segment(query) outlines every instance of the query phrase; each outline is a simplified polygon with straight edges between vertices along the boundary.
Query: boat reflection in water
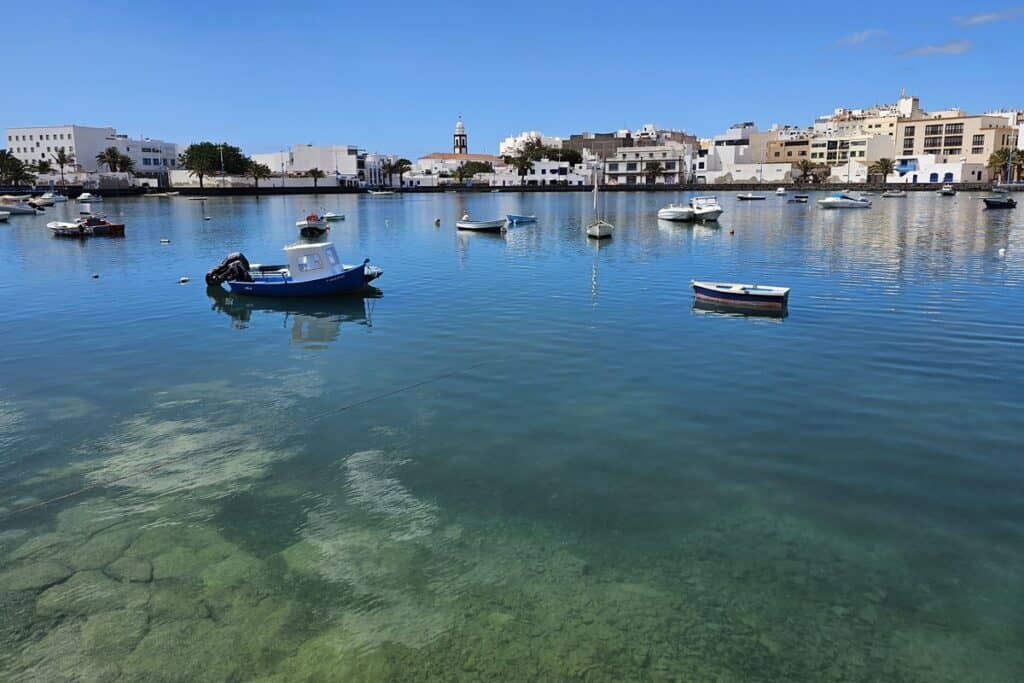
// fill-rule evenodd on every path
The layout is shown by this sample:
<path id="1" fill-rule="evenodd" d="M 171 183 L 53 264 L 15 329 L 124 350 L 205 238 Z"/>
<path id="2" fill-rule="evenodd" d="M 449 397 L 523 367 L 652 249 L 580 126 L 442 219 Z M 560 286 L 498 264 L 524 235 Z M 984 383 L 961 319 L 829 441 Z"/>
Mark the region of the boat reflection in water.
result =
<path id="1" fill-rule="evenodd" d="M 788 316 L 787 306 L 780 309 L 760 309 L 735 307 L 720 303 L 716 303 L 702 300 L 694 300 L 691 310 L 694 314 L 738 318 L 762 318 L 780 322 Z"/>
<path id="2" fill-rule="evenodd" d="M 291 343 L 314 348 L 324 348 L 338 339 L 342 323 L 354 323 L 372 328 L 372 312 L 375 300 L 382 296 L 381 290 L 369 286 L 360 293 L 341 297 L 293 299 L 272 297 L 235 296 L 218 286 L 208 286 L 207 291 L 212 310 L 228 315 L 236 329 L 248 329 L 250 325 L 268 321 L 291 331 Z"/>

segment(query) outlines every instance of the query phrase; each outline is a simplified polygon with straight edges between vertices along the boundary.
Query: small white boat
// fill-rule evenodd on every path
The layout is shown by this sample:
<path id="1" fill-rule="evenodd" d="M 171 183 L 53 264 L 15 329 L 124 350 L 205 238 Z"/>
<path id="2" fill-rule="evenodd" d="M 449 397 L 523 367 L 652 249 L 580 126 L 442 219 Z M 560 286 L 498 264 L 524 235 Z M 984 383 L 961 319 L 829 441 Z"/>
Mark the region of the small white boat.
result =
<path id="1" fill-rule="evenodd" d="M 657 213 L 658 219 L 670 221 L 692 221 L 694 218 L 694 211 L 692 207 L 685 205 L 672 203 L 667 206 L 660 209 Z"/>
<path id="2" fill-rule="evenodd" d="M 809 195 L 803 194 L 797 194 L 792 197 L 788 199 L 788 203 L 800 203 L 804 204 L 808 203 L 809 199 Z"/>
<path id="3" fill-rule="evenodd" d="M 341 213 L 331 212 L 326 212 L 323 217 L 324 220 L 330 222 L 341 221 L 345 220 L 345 214 Z"/>
<path id="4" fill-rule="evenodd" d="M 956 194 L 956 190 L 952 184 L 944 184 L 938 192 L 939 195 L 944 196 L 953 196 Z"/>
<path id="5" fill-rule="evenodd" d="M 92 203 L 104 201 L 103 200 L 102 196 L 92 194 L 88 192 L 83 192 L 78 196 L 77 201 L 84 203 Z"/>
<path id="6" fill-rule="evenodd" d="M 691 284 L 697 300 L 731 307 L 746 308 L 782 309 L 787 306 L 790 288 L 784 287 L 744 284 L 701 281 L 693 280 Z"/>
<path id="7" fill-rule="evenodd" d="M 778 196 L 784 196 L 788 193 L 785 187 L 778 187 L 774 193 Z"/>
<path id="8" fill-rule="evenodd" d="M 870 208 L 872 204 L 870 200 L 860 197 L 856 197 L 847 193 L 839 192 L 818 201 L 818 205 L 822 208 L 830 209 L 843 208 Z"/>
<path id="9" fill-rule="evenodd" d="M 750 201 L 765 200 L 766 196 L 761 194 L 757 194 L 750 192 L 745 193 L 737 194 L 736 198 L 741 201 Z"/>
<path id="10" fill-rule="evenodd" d="M 375 196 L 387 195 L 391 195 L 395 194 L 394 191 L 388 190 L 369 190 L 367 194 Z"/>
<path id="11" fill-rule="evenodd" d="M 0 222 L 3 222 L 8 220 L 11 214 L 9 211 L 0 211 Z"/>
<path id="12" fill-rule="evenodd" d="M 595 239 L 608 239 L 612 237 L 614 230 L 614 225 L 607 221 L 601 219 L 598 208 L 599 184 L 595 172 L 593 183 L 593 200 L 594 220 L 587 226 L 586 231 L 588 237 Z"/>
<path id="13" fill-rule="evenodd" d="M 50 193 L 46 193 L 38 197 L 36 197 L 30 200 L 33 205 L 39 207 L 49 207 L 55 205 L 55 200 L 50 196 L 46 195 Z"/>
<path id="14" fill-rule="evenodd" d="M 35 215 L 43 211 L 31 205 L 19 197 L 7 195 L 0 198 L 0 210 L 6 212 L 10 215 Z"/>
<path id="15" fill-rule="evenodd" d="M 712 196 L 700 196 L 691 198 L 690 205 L 694 213 L 694 219 L 698 221 L 715 221 L 720 217 L 724 210 L 718 202 L 716 197 Z"/>
<path id="16" fill-rule="evenodd" d="M 902 190 L 885 190 L 881 195 L 882 198 L 902 198 L 907 196 L 906 191 Z"/>
<path id="17" fill-rule="evenodd" d="M 471 220 L 468 214 L 464 214 L 461 220 L 456 222 L 456 228 L 460 230 L 467 230 L 481 232 L 499 232 L 505 228 L 506 224 L 506 218 L 482 221 L 477 221 Z"/>

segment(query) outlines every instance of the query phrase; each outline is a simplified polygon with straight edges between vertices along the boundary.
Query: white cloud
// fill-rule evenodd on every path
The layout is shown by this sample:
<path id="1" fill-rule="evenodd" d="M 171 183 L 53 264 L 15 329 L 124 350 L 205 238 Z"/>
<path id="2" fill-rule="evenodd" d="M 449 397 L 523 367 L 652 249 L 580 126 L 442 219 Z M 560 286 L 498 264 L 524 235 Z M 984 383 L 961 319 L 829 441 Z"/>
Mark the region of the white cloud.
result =
<path id="1" fill-rule="evenodd" d="M 880 29 L 868 29 L 845 36 L 836 42 L 838 46 L 858 46 L 874 39 L 883 37 L 888 33 Z"/>
<path id="2" fill-rule="evenodd" d="M 959 55 L 968 52 L 972 46 L 971 42 L 966 40 L 957 40 L 941 44 L 929 45 L 914 48 L 901 52 L 900 55 L 906 57 L 921 56 L 944 55 Z"/>
<path id="3" fill-rule="evenodd" d="M 979 13 L 972 15 L 954 17 L 954 21 L 959 24 L 966 26 L 974 26 L 998 22 L 1008 21 L 1016 18 L 1024 14 L 1024 7 L 1017 7 L 1001 11 Z"/>

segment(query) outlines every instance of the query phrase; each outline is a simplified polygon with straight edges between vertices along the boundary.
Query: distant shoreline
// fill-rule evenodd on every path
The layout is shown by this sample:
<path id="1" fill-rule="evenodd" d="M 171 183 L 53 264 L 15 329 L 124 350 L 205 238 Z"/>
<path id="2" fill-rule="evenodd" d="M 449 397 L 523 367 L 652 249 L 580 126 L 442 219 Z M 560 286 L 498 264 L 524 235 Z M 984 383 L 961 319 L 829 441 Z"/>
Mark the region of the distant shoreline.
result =
<path id="1" fill-rule="evenodd" d="M 913 192 L 933 192 L 941 188 L 942 183 L 913 184 L 895 183 L 832 183 L 824 185 L 803 185 L 780 183 L 709 183 L 703 184 L 655 185 L 601 185 L 601 191 L 611 193 L 634 192 L 656 192 L 669 193 L 688 192 L 721 193 L 750 191 L 773 194 L 778 187 L 783 187 L 790 193 L 821 191 L 835 192 L 845 190 L 880 192 L 897 189 Z M 369 188 L 331 187 L 314 189 L 306 187 L 206 187 L 179 187 L 175 188 L 149 188 L 156 192 L 174 191 L 183 196 L 198 196 L 221 197 L 247 196 L 368 194 Z M 381 188 L 396 194 L 481 193 L 542 193 L 591 192 L 593 185 L 573 186 L 556 186 L 498 187 L 481 186 L 477 187 Z M 107 189 L 89 189 L 92 193 L 106 197 L 141 196 L 148 194 L 144 188 L 111 188 Z M 992 191 L 996 183 L 951 183 L 959 191 Z M 34 189 L 22 188 L 0 188 L 0 194 L 39 194 L 53 189 L 47 187 Z M 74 198 L 83 191 L 81 187 L 68 186 L 65 190 L 69 197 Z M 1010 191 L 1024 191 L 1024 184 Z"/>

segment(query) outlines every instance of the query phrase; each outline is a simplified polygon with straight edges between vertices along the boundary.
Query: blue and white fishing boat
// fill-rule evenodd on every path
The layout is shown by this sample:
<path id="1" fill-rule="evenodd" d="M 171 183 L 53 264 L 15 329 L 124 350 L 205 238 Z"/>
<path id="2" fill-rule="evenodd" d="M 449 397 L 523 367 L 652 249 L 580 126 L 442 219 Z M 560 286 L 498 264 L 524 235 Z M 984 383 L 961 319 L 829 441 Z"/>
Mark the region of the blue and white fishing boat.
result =
<path id="1" fill-rule="evenodd" d="M 507 214 L 507 219 L 510 224 L 525 224 L 538 222 L 536 215 Z"/>
<path id="2" fill-rule="evenodd" d="M 694 281 L 690 283 L 697 300 L 729 306 L 749 308 L 774 309 L 781 309 L 787 307 L 790 288 L 783 287 L 701 281 Z"/>
<path id="3" fill-rule="evenodd" d="M 232 293 L 257 296 L 300 297 L 330 296 L 361 291 L 371 282 L 382 275 L 382 269 L 369 265 L 369 259 L 358 265 L 342 264 L 331 241 L 307 244 L 295 244 L 283 247 L 289 263 L 281 265 L 250 264 L 244 255 L 236 252 L 230 255 L 219 265 L 206 274 L 207 285 L 218 285 L 226 281 Z"/>
<path id="4" fill-rule="evenodd" d="M 855 208 L 871 208 L 872 204 L 868 199 L 843 192 L 838 192 L 833 194 L 829 197 L 818 200 L 818 204 L 821 208 L 828 209 Z"/>

